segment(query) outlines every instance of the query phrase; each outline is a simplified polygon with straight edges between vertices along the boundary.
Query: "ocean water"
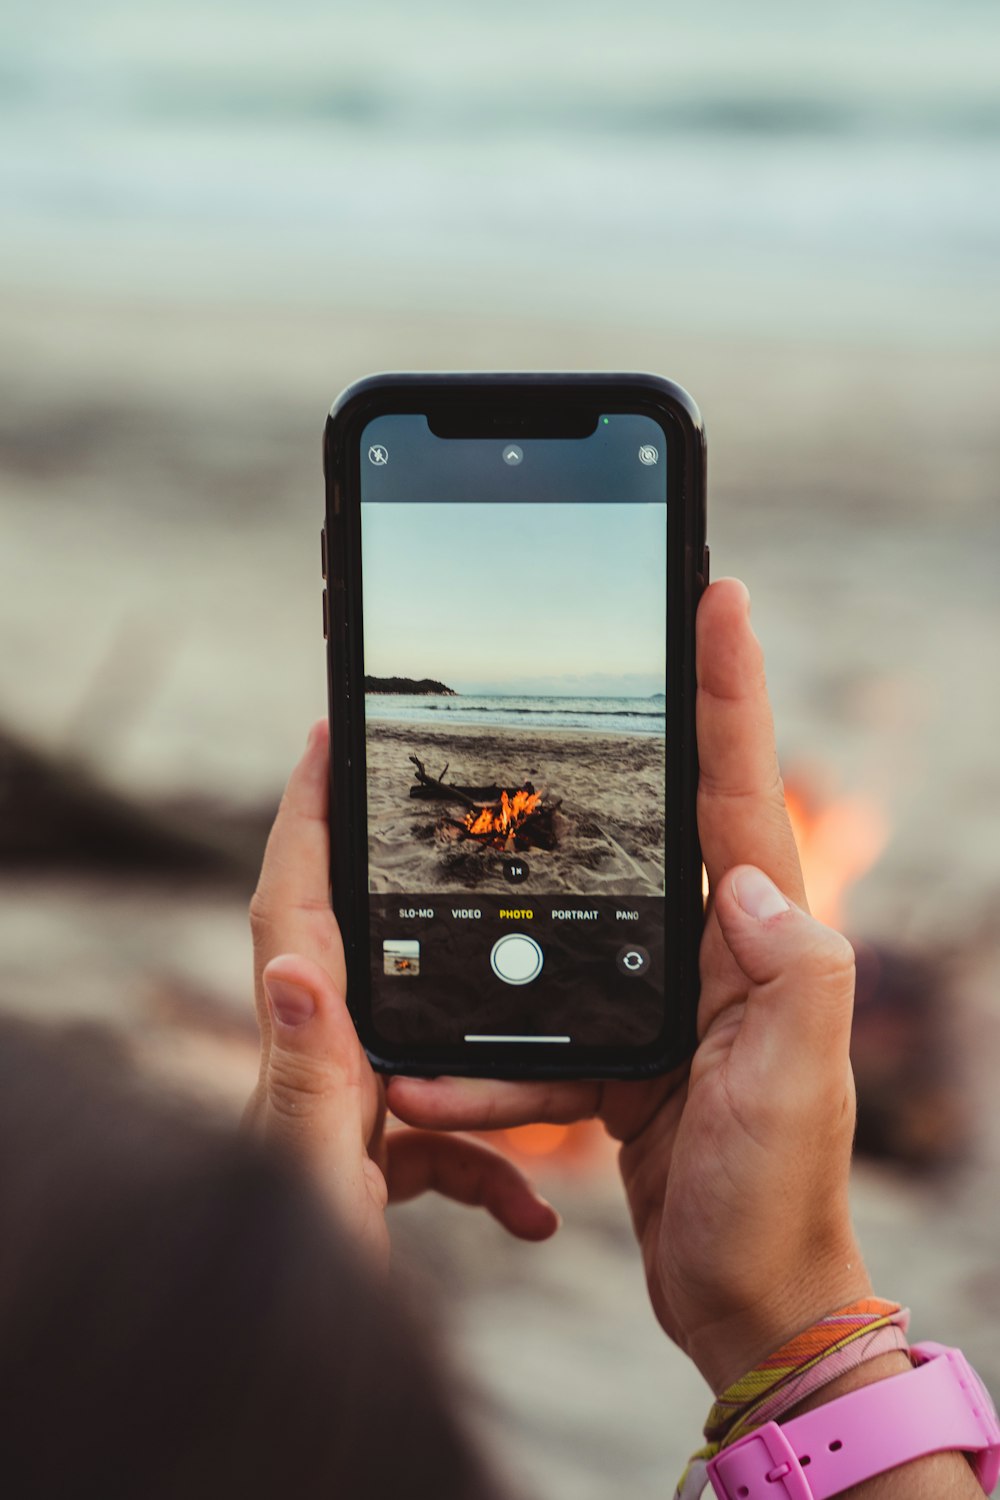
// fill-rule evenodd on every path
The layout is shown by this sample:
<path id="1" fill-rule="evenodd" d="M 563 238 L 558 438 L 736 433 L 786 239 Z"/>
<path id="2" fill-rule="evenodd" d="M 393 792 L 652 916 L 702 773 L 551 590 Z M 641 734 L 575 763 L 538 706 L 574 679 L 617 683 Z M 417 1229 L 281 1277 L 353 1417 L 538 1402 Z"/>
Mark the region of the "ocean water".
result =
<path id="1" fill-rule="evenodd" d="M 465 0 L 369 0 L 362 6 L 307 0 L 145 0 L 7 0 L 0 77 L 0 278 L 184 295 L 342 300 L 389 313 L 409 304 L 638 320 L 653 326 L 802 334 L 849 332 L 988 340 L 1000 329 L 996 271 L 1000 253 L 1000 8 L 991 0 L 847 0 L 826 9 L 785 0 L 622 1 L 614 7 L 510 0 L 502 7 L 469 6 Z"/>
<path id="2" fill-rule="evenodd" d="M 450 724 L 525 730 L 575 729 L 596 733 L 665 734 L 665 702 L 663 698 L 484 695 L 464 694 L 448 697 L 367 694 L 364 704 L 368 721 L 400 721 L 418 723 L 446 730 Z"/>

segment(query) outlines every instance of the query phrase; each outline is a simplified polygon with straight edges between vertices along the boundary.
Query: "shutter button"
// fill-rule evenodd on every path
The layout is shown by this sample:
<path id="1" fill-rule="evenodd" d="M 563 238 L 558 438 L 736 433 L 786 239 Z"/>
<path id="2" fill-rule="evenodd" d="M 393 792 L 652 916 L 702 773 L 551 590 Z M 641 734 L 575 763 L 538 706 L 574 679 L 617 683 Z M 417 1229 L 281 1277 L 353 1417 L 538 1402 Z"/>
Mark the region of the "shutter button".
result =
<path id="1" fill-rule="evenodd" d="M 541 971 L 544 960 L 542 949 L 531 936 L 521 933 L 509 933 L 497 940 L 490 953 L 490 965 L 498 978 L 511 985 L 524 985 L 534 980 Z"/>

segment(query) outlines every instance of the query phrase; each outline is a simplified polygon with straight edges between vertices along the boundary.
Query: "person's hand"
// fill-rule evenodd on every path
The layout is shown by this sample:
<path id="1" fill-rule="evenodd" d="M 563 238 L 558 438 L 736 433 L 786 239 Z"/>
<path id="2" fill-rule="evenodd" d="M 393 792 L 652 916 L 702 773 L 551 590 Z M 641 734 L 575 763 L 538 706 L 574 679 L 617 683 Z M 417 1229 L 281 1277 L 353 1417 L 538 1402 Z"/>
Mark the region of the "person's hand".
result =
<path id="1" fill-rule="evenodd" d="M 314 1178 L 347 1228 L 380 1263 L 389 1257 L 384 1207 L 432 1189 L 463 1203 L 485 1206 L 511 1233 L 528 1240 L 546 1239 L 558 1228 L 558 1217 L 512 1162 L 482 1142 L 412 1129 L 385 1130 L 385 1093 L 360 1044 L 345 1003 L 346 976 L 342 941 L 328 895 L 329 841 L 327 815 L 329 746 L 325 722 L 312 729 L 303 757 L 291 775 L 270 836 L 257 889 L 251 903 L 256 1005 L 261 1038 L 260 1077 L 245 1114 L 245 1126 L 290 1150 Z"/>
<path id="2" fill-rule="evenodd" d="M 390 1080 L 387 1096 L 392 1113 L 413 1124 L 437 1129 L 510 1127 L 533 1121 L 568 1122 L 598 1114 L 621 1145 L 620 1164 L 655 1312 L 667 1333 L 691 1355 L 713 1388 L 719 1391 L 799 1329 L 872 1290 L 854 1238 L 846 1196 L 854 1117 L 854 1094 L 848 1052 L 853 993 L 853 954 L 847 941 L 808 916 L 797 852 L 784 804 L 760 647 L 750 627 L 747 590 L 735 580 L 721 580 L 705 593 L 698 614 L 699 830 L 712 895 L 702 946 L 698 1049 L 689 1067 L 643 1082 L 503 1083 L 450 1078 Z"/>

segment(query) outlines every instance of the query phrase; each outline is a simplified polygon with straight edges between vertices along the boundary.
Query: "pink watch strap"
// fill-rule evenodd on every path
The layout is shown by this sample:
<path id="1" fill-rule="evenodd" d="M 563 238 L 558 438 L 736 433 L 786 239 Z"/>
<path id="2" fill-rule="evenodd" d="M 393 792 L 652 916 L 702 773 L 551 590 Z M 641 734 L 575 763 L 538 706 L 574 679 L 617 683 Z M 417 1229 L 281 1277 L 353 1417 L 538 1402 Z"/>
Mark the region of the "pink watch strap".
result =
<path id="1" fill-rule="evenodd" d="M 1000 1422 L 987 1391 L 960 1351 L 926 1343 L 911 1349 L 918 1368 L 885 1380 L 874 1382 L 784 1424 L 767 1423 L 715 1456 L 706 1469 L 719 1500 L 825 1500 L 869 1478 L 936 1451 L 959 1450 L 969 1455 L 983 1489 L 990 1494 L 1000 1475 Z"/>

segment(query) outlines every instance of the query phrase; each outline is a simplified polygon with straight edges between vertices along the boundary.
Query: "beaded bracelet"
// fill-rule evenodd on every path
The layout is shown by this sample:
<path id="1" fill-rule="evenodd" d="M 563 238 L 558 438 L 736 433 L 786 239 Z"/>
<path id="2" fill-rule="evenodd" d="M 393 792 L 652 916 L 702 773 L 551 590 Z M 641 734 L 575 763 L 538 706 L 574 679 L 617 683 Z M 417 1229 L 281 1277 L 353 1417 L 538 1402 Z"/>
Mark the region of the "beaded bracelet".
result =
<path id="1" fill-rule="evenodd" d="M 906 1335 L 910 1310 L 878 1298 L 865 1298 L 834 1313 L 800 1333 L 727 1388 L 714 1403 L 703 1430 L 707 1443 L 692 1456 L 676 1490 L 675 1500 L 697 1500 L 707 1484 L 706 1464 L 722 1449 L 759 1426 L 778 1420 L 813 1393 L 847 1371 L 887 1352 L 909 1349 Z"/>

